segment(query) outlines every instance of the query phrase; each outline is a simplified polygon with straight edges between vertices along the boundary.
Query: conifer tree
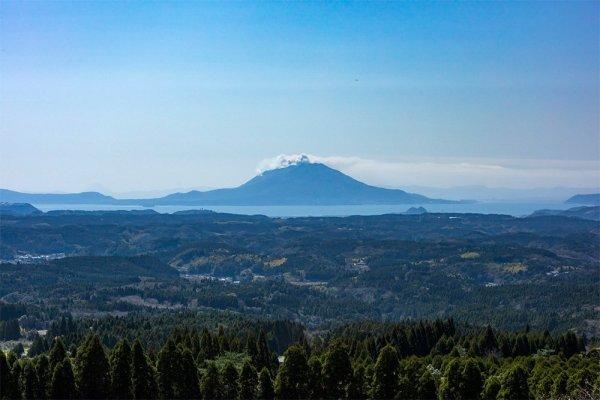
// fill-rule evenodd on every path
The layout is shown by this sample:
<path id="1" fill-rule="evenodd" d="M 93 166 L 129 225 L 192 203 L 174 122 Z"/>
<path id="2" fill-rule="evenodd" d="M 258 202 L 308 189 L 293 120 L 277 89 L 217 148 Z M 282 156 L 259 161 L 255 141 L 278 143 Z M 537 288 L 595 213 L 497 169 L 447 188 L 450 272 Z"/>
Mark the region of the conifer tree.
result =
<path id="1" fill-rule="evenodd" d="M 410 380 L 408 376 L 400 375 L 399 376 L 395 398 L 396 399 L 411 399 L 417 397 L 417 393 L 416 382 L 412 380 Z"/>
<path id="2" fill-rule="evenodd" d="M 14 353 L 10 352 L 7 358 L 8 364 L 13 365 L 10 369 L 9 382 L 7 386 L 7 399 L 21 399 L 21 386 L 20 388 L 22 370 L 21 366 Z"/>
<path id="3" fill-rule="evenodd" d="M 121 340 L 113 348 L 110 354 L 109 360 L 110 366 L 111 388 L 111 394 L 113 399 L 130 399 L 133 397 L 132 390 L 131 363 L 132 359 L 131 348 L 126 340 Z"/>
<path id="4" fill-rule="evenodd" d="M 197 368 L 194 361 L 193 356 L 190 350 L 186 348 L 179 348 L 178 355 L 179 363 L 179 372 L 177 375 L 175 390 L 176 398 L 183 399 L 197 399 L 201 396 L 200 391 Z"/>
<path id="5" fill-rule="evenodd" d="M 529 354 L 530 352 L 530 348 L 528 339 L 526 335 L 522 333 L 517 336 L 512 351 L 512 355 L 515 356 L 524 356 Z"/>
<path id="6" fill-rule="evenodd" d="M 389 344 L 384 347 L 380 351 L 376 361 L 373 373 L 372 390 L 372 397 L 375 399 L 393 399 L 397 391 L 398 381 L 398 372 L 399 362 L 396 350 L 392 345 Z"/>
<path id="7" fill-rule="evenodd" d="M 308 362 L 309 376 L 308 378 L 309 380 L 308 388 L 309 386 L 309 397 L 313 399 L 319 399 L 323 398 L 324 394 L 323 379 L 323 367 L 321 361 L 315 354 L 309 358 Z"/>
<path id="8" fill-rule="evenodd" d="M 237 370 L 231 362 L 227 362 L 224 367 L 221 376 L 221 382 L 223 390 L 223 394 L 225 399 L 236 399 L 238 396 L 238 382 L 239 378 Z"/>
<path id="9" fill-rule="evenodd" d="M 274 399 L 275 392 L 271 376 L 269 371 L 265 366 L 261 371 L 259 375 L 259 384 L 258 388 L 257 399 L 264 400 L 270 400 Z"/>
<path id="10" fill-rule="evenodd" d="M 467 359 L 463 364 L 461 375 L 461 384 L 460 389 L 462 398 L 467 399 L 478 399 L 482 389 L 483 381 L 479 367 L 477 363 L 474 359 Z"/>
<path id="11" fill-rule="evenodd" d="M 496 399 L 501 386 L 500 382 L 496 376 L 490 376 L 485 382 L 481 395 L 482 400 L 494 400 Z"/>
<path id="12" fill-rule="evenodd" d="M 201 384 L 201 392 L 203 400 L 216 399 L 222 399 L 223 397 L 222 389 L 220 379 L 219 373 L 214 363 L 209 363 L 207 369 L 202 377 Z"/>
<path id="13" fill-rule="evenodd" d="M 59 363 L 62 362 L 67 355 L 63 340 L 59 337 L 54 340 L 53 345 L 49 353 L 49 361 L 50 371 L 54 371 L 55 366 Z"/>
<path id="14" fill-rule="evenodd" d="M 494 333 L 491 327 L 488 325 L 485 330 L 482 336 L 478 346 L 481 351 L 485 354 L 493 352 L 498 349 L 498 344 Z"/>
<path id="15" fill-rule="evenodd" d="M 157 367 L 157 378 L 159 397 L 162 399 L 171 399 L 175 397 L 175 383 L 177 379 L 177 376 L 180 372 L 178 362 L 178 354 L 176 345 L 173 339 L 169 338 L 165 344 L 161 349 L 158 356 Z"/>
<path id="16" fill-rule="evenodd" d="M 42 400 L 47 398 L 48 391 L 48 387 L 50 383 L 52 376 L 52 372 L 54 372 L 50 370 L 49 360 L 46 355 L 42 355 L 38 357 L 35 368 L 38 381 L 38 392 L 36 395 L 36 399 Z"/>
<path id="17" fill-rule="evenodd" d="M 82 397 L 86 399 L 105 399 L 109 397 L 111 384 L 109 363 L 102 345 L 96 333 L 88 336 L 81 347 L 77 352 L 76 363 L 76 380 L 78 389 Z"/>
<path id="18" fill-rule="evenodd" d="M 156 396 L 157 387 L 153 369 L 149 362 L 149 361 L 139 340 L 135 340 L 132 351 L 132 385 L 133 395 L 135 399 L 148 399 Z"/>
<path id="19" fill-rule="evenodd" d="M 37 396 L 40 390 L 39 387 L 39 383 L 36 371 L 32 361 L 26 361 L 21 376 L 21 383 L 22 395 L 25 400 L 33 399 L 37 399 Z"/>
<path id="20" fill-rule="evenodd" d="M 261 329 L 259 333 L 258 339 L 256 342 L 256 358 L 255 365 L 257 369 L 262 369 L 263 367 L 272 368 L 273 364 L 272 360 L 273 358 L 268 346 L 267 339 L 265 331 Z"/>
<path id="21" fill-rule="evenodd" d="M 429 370 L 425 370 L 419 378 L 417 384 L 417 398 L 427 400 L 437 398 L 437 392 L 435 380 L 433 376 Z"/>
<path id="22" fill-rule="evenodd" d="M 501 387 L 498 393 L 498 400 L 506 400 L 521 399 L 525 400 L 529 399 L 529 390 L 526 371 L 520 366 L 518 365 L 513 367 L 502 376 L 501 383 Z"/>
<path id="23" fill-rule="evenodd" d="M 12 379 L 11 374 L 11 369 L 5 356 L 4 351 L 0 351 L 0 399 L 4 399 L 8 398 L 8 394 L 13 390 L 10 387 Z"/>
<path id="24" fill-rule="evenodd" d="M 215 346 L 215 341 L 210 333 L 207 329 L 204 329 L 201 336 L 200 341 L 200 357 L 204 360 L 210 360 L 214 359 L 218 352 Z"/>
<path id="25" fill-rule="evenodd" d="M 346 347 L 338 342 L 335 342 L 328 348 L 323 366 L 323 379 L 325 395 L 328 398 L 338 399 L 346 397 L 347 393 L 347 389 L 352 377 L 353 371 Z"/>
<path id="26" fill-rule="evenodd" d="M 219 352 L 221 354 L 230 350 L 230 347 L 229 340 L 225 333 L 224 327 L 221 324 L 218 331 L 217 340 Z"/>
<path id="27" fill-rule="evenodd" d="M 363 364 L 358 364 L 354 370 L 352 379 L 348 387 L 348 398 L 361 400 L 367 398 L 368 392 L 366 385 L 365 368 Z"/>
<path id="28" fill-rule="evenodd" d="M 552 398 L 557 399 L 562 397 L 567 394 L 567 386 L 569 377 L 565 371 L 562 371 L 555 380 L 552 386 L 551 390 Z"/>
<path id="29" fill-rule="evenodd" d="M 257 343 L 255 336 L 253 332 L 251 332 L 247 335 L 246 340 L 245 347 L 245 351 L 248 355 L 251 358 L 252 362 L 256 368 L 261 368 L 263 367 L 259 365 L 259 361 L 257 349 L 258 348 Z"/>
<path id="30" fill-rule="evenodd" d="M 258 384 L 257 373 L 255 369 L 250 362 L 246 361 L 243 365 L 240 375 L 239 382 L 239 390 L 240 388 L 239 398 L 244 400 L 245 399 L 252 400 L 256 399 L 257 393 L 257 386 Z"/>
<path id="31" fill-rule="evenodd" d="M 440 393 L 440 398 L 447 400 L 455 400 L 462 399 L 461 394 L 460 388 L 461 384 L 461 362 L 459 357 L 457 357 L 452 359 L 446 367 L 444 375 L 439 389 Z"/>
<path id="32" fill-rule="evenodd" d="M 75 399 L 78 397 L 71 363 L 67 357 L 62 361 L 57 364 L 52 375 L 49 390 L 49 397 L 52 399 Z"/>
<path id="33" fill-rule="evenodd" d="M 478 399 L 481 393 L 483 383 L 480 369 L 474 359 L 469 359 L 463 360 L 460 358 L 455 358 L 448 364 L 440 389 L 440 396 L 445 399 L 454 399 L 459 400 L 474 399 Z"/>
<path id="34" fill-rule="evenodd" d="M 275 390 L 276 394 L 279 398 L 290 399 L 303 399 L 307 397 L 309 393 L 308 380 L 308 366 L 304 349 L 301 345 L 296 344 L 289 347 L 284 353 L 284 360 L 280 367 L 275 383 Z"/>
<path id="35" fill-rule="evenodd" d="M 40 355 L 48 351 L 48 346 L 47 342 L 44 338 L 40 336 L 36 336 L 32 343 L 32 344 L 28 351 L 28 356 L 31 357 L 35 356 Z"/>

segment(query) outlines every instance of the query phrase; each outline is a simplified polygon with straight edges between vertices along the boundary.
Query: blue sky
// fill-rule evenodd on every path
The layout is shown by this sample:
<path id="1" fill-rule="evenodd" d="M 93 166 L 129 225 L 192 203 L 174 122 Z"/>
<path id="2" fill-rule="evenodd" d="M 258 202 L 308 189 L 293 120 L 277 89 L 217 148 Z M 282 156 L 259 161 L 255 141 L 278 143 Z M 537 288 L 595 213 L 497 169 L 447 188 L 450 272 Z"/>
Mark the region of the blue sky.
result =
<path id="1" fill-rule="evenodd" d="M 84 2 L 0 2 L 0 134 L 0 186 L 14 189 L 66 191 L 102 188 L 119 191 L 235 185 L 252 176 L 264 161 L 280 154 L 305 153 L 370 182 L 388 186 L 484 184 L 491 186 L 597 186 L 599 182 L 599 2 L 392 3 Z"/>

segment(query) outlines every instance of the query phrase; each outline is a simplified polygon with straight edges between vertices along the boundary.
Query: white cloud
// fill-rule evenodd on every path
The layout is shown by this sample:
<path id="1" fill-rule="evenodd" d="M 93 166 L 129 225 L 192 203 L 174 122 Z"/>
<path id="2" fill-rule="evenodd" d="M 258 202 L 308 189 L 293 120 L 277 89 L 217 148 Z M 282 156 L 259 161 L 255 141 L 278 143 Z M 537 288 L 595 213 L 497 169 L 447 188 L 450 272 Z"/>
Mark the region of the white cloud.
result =
<path id="1" fill-rule="evenodd" d="M 259 164 L 257 168 L 257 173 L 261 173 L 265 171 L 270 170 L 288 167 L 288 166 L 302 163 L 319 162 L 317 161 L 313 161 L 314 156 L 309 156 L 305 154 L 296 154 L 288 155 L 282 154 L 273 158 L 267 159 L 262 160 Z"/>
<path id="2" fill-rule="evenodd" d="M 309 154 L 278 155 L 279 156 L 261 161 L 258 168 L 259 173 L 269 169 L 280 168 L 301 162 L 315 162 L 322 163 L 367 183 L 387 187 L 400 187 L 412 185 L 422 185 L 442 187 L 473 185 L 484 185 L 490 187 L 502 187 L 523 188 L 564 186 L 575 187 L 600 187 L 600 161 L 543 160 L 535 159 L 476 159 L 438 158 L 434 159 L 418 158 L 407 158 L 395 160 L 376 160 L 351 156 L 321 156 Z"/>

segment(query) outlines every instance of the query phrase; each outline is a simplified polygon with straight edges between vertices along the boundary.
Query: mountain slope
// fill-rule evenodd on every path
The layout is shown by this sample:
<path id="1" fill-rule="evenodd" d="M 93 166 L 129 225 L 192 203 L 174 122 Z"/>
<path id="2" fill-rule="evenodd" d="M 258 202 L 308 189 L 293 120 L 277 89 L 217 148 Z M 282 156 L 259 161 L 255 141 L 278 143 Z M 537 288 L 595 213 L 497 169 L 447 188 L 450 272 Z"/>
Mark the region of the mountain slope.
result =
<path id="1" fill-rule="evenodd" d="M 14 203 L 0 202 L 0 215 L 33 215 L 42 214 L 42 212 L 30 204 L 28 203 Z"/>
<path id="2" fill-rule="evenodd" d="M 282 168 L 267 171 L 255 177 L 237 188 L 216 190 L 204 192 L 193 191 L 186 193 L 178 193 L 157 199 L 147 201 L 154 205 L 163 204 L 202 205 L 345 205 L 368 204 L 405 204 L 428 203 L 452 203 L 452 201 L 432 199 L 416 194 L 409 193 L 396 189 L 386 189 L 368 185 L 358 181 L 338 171 L 319 163 L 301 163 Z"/>
<path id="3" fill-rule="evenodd" d="M 600 193 L 596 194 L 580 194 L 573 196 L 566 201 L 566 203 L 583 204 L 587 204 L 600 205 Z"/>

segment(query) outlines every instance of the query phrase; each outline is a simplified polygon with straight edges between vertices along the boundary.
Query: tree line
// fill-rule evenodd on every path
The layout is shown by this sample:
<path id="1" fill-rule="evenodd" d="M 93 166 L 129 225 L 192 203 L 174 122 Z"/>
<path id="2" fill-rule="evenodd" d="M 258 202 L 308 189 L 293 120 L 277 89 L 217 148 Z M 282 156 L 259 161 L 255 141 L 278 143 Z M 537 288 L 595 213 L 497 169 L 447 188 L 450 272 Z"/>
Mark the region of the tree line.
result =
<path id="1" fill-rule="evenodd" d="M 34 356 L 28 353 L 21 358 L 13 352 L 0 353 L 0 398 L 5 399 L 356 399 L 538 399 L 596 398 L 600 396 L 599 355 L 597 350 L 586 352 L 584 339 L 569 333 L 553 337 L 543 332 L 499 332 L 492 329 L 466 330 L 455 327 L 452 320 L 395 324 L 362 323 L 348 326 L 321 339 L 303 340 L 288 347 L 280 360 L 268 346 L 266 331 L 248 335 L 241 349 L 222 327 L 215 332 L 205 329 L 199 332 L 183 329 L 174 331 L 158 351 L 147 350 L 139 339 L 130 342 L 126 339 L 119 340 L 112 348 L 107 348 L 96 333 L 90 333 L 78 343 L 67 347 L 60 336 L 53 339 L 50 348 Z M 510 355 L 505 355 L 501 343 L 511 343 Z"/>

